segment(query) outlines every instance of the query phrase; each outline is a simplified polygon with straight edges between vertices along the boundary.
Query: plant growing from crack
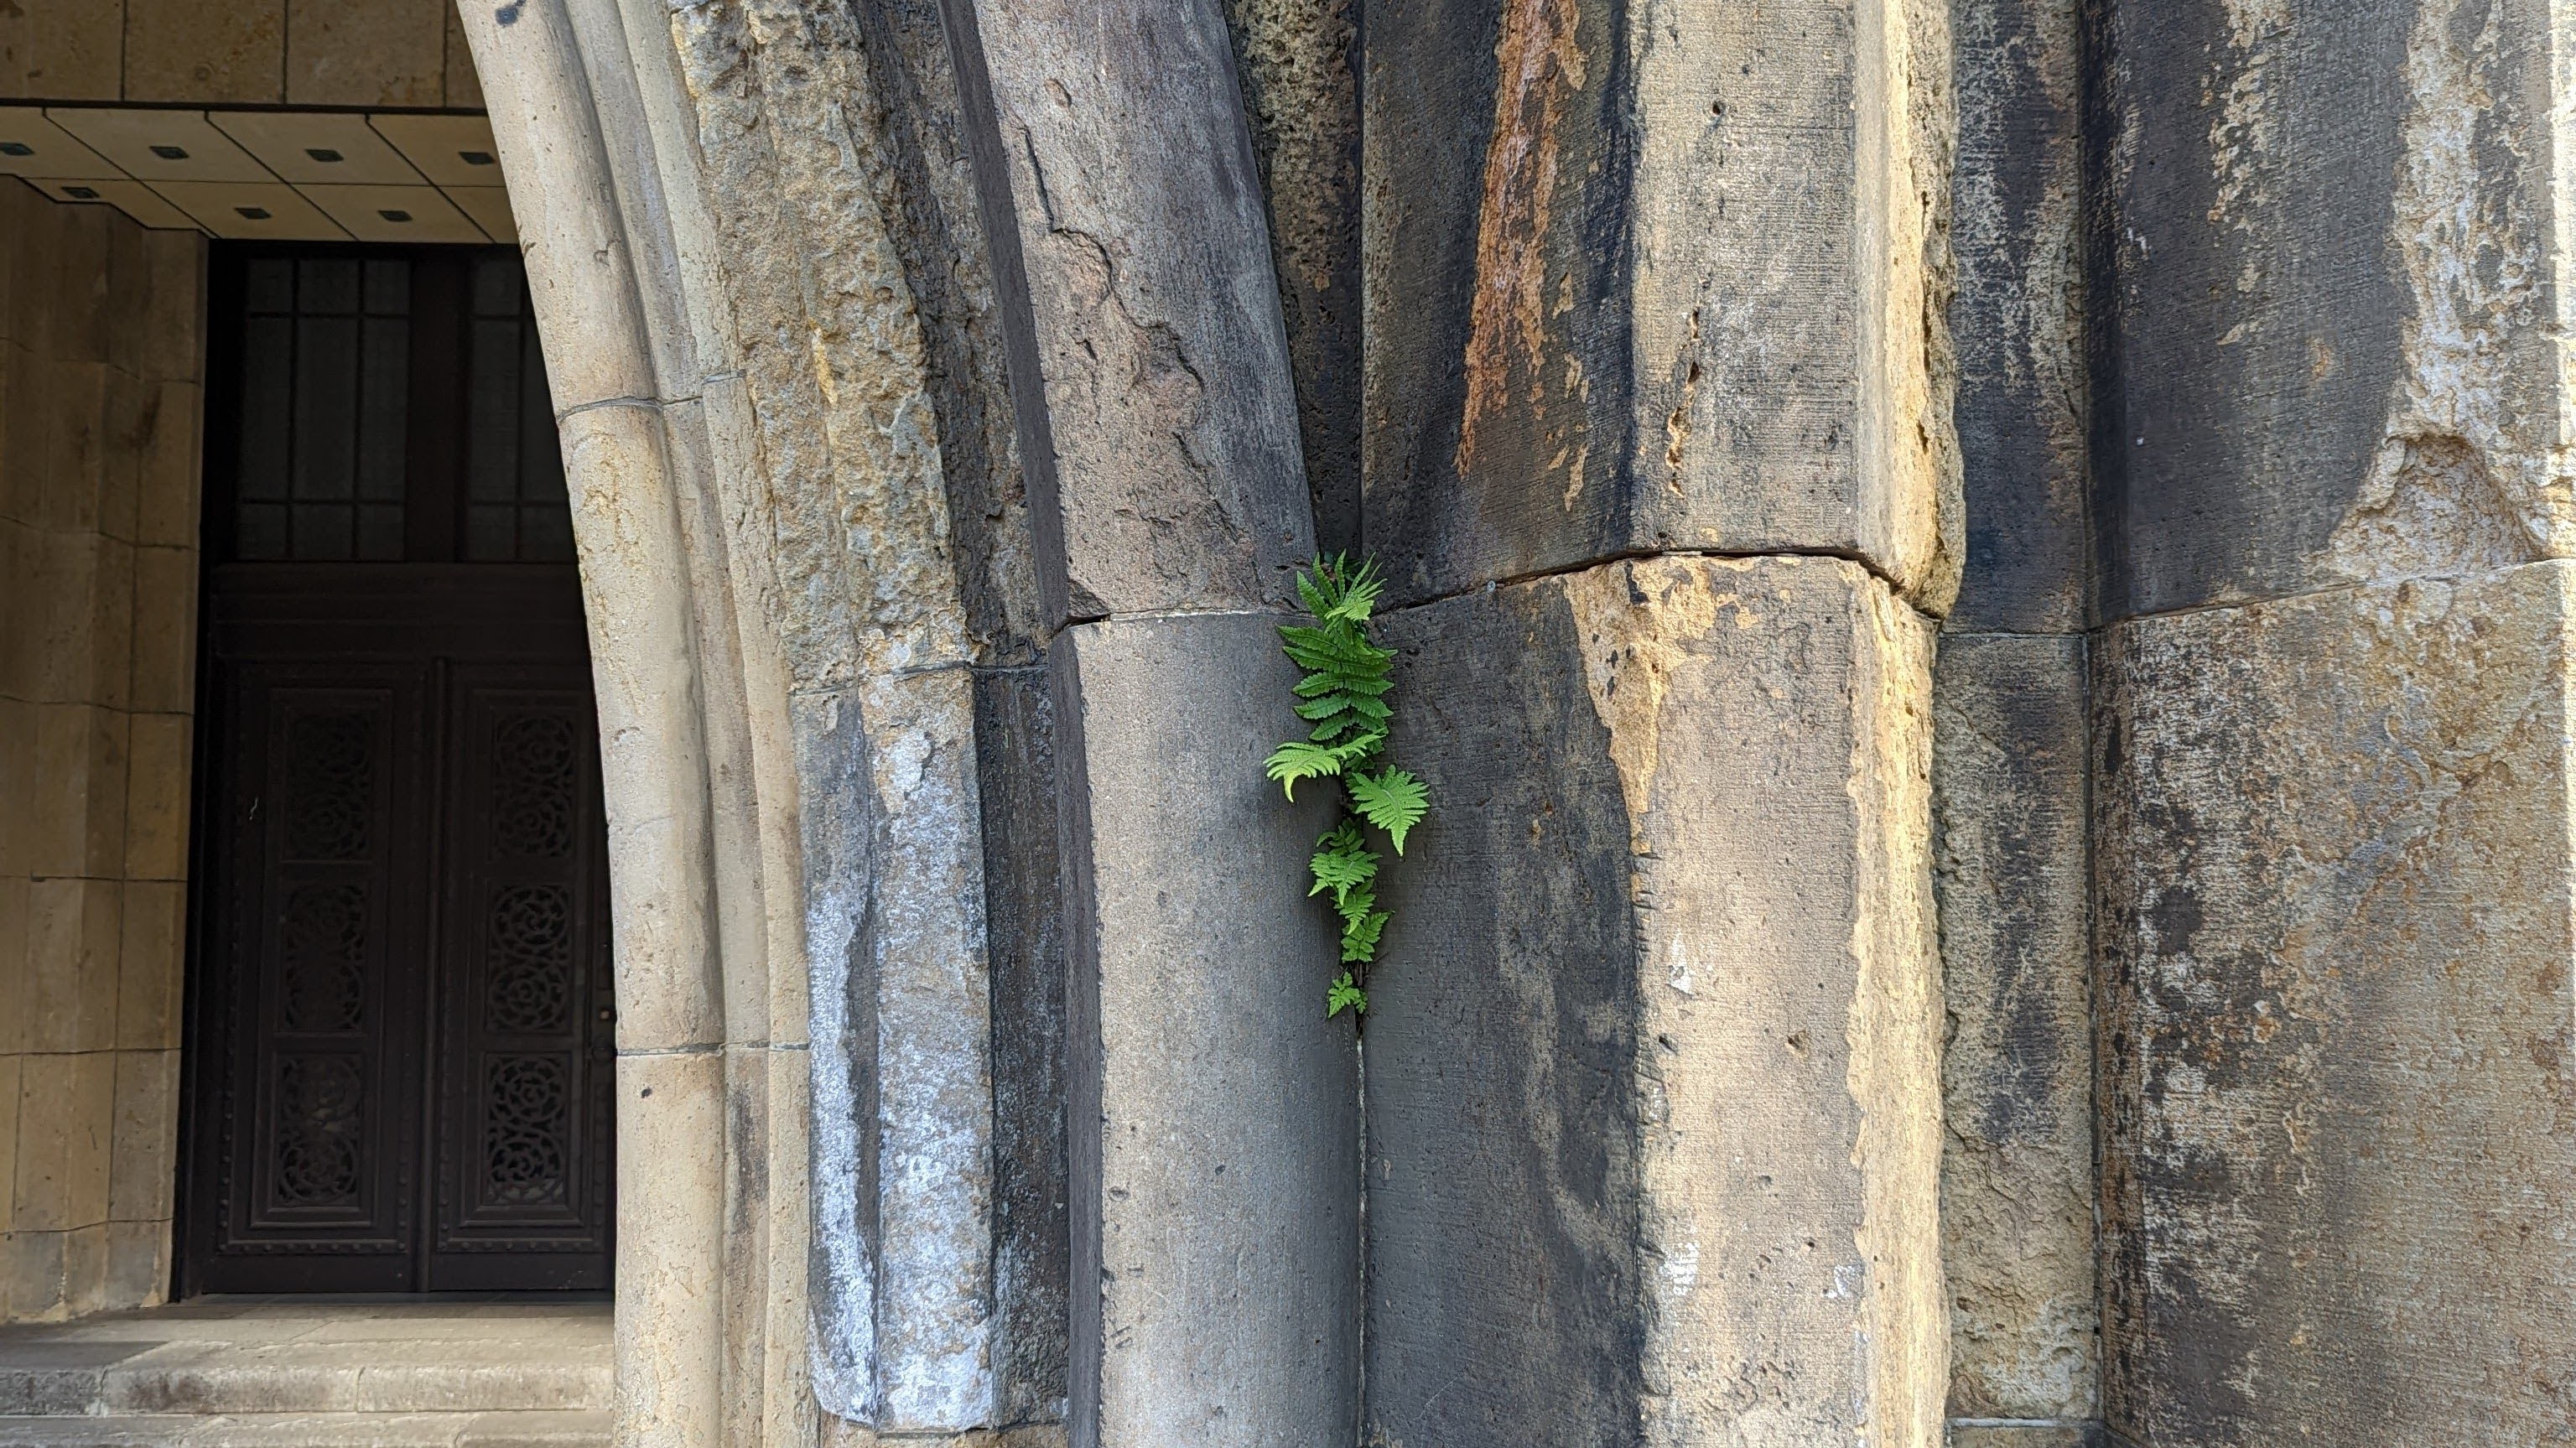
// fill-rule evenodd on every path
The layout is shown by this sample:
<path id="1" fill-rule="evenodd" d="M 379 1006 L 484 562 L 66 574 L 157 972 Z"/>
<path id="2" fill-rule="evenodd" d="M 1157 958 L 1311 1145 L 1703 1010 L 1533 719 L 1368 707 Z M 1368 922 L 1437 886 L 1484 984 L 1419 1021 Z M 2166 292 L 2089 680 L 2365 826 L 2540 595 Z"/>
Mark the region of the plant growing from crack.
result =
<path id="1" fill-rule="evenodd" d="M 1269 779 L 1281 783 L 1291 801 L 1301 779 L 1333 778 L 1343 786 L 1344 808 L 1340 820 L 1319 839 L 1310 863 L 1313 880 L 1310 897 L 1330 892 L 1340 924 L 1340 973 L 1327 989 L 1328 1017 L 1350 1008 L 1356 1017 L 1367 1009 L 1366 977 L 1390 913 L 1377 907 L 1374 887 L 1383 859 L 1371 843 L 1367 826 L 1382 832 L 1400 857 L 1408 834 L 1427 812 L 1428 793 L 1423 781 L 1389 761 L 1393 651 L 1379 648 L 1369 638 L 1369 619 L 1383 585 L 1373 560 L 1352 567 L 1346 555 L 1317 559 L 1298 576 L 1298 594 L 1316 623 L 1279 628 L 1284 653 L 1305 672 L 1294 688 L 1294 712 L 1310 726 L 1307 738 L 1282 744 L 1265 762 Z"/>

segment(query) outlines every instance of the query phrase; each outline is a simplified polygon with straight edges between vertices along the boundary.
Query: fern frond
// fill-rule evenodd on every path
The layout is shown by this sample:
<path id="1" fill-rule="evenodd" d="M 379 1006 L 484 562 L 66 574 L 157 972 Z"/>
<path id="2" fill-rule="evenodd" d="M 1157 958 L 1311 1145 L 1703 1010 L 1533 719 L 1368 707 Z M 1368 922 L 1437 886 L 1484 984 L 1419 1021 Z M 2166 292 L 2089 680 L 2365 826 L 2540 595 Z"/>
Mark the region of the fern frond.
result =
<path id="1" fill-rule="evenodd" d="M 1366 992 L 1359 987 L 1351 971 L 1345 969 L 1328 988 L 1328 1020 L 1347 1008 L 1353 1010 L 1355 1014 L 1364 1014 L 1367 1008 Z"/>
<path id="2" fill-rule="evenodd" d="M 1345 760 L 1336 750 L 1307 741 L 1294 741 L 1279 746 L 1264 764 L 1268 779 L 1282 784 L 1287 798 L 1294 802 L 1294 784 L 1304 779 L 1340 775 Z"/>
<path id="3" fill-rule="evenodd" d="M 1342 961 L 1346 964 L 1366 964 L 1372 962 L 1382 930 L 1391 917 L 1387 911 L 1374 911 L 1359 919 L 1345 922 L 1342 937 Z"/>
<path id="4" fill-rule="evenodd" d="M 1345 781 L 1354 806 L 1370 823 L 1387 832 L 1397 854 L 1402 856 L 1406 834 L 1427 813 L 1427 787 L 1419 778 L 1406 771 L 1390 767 L 1373 775 L 1355 770 L 1347 774 Z"/>

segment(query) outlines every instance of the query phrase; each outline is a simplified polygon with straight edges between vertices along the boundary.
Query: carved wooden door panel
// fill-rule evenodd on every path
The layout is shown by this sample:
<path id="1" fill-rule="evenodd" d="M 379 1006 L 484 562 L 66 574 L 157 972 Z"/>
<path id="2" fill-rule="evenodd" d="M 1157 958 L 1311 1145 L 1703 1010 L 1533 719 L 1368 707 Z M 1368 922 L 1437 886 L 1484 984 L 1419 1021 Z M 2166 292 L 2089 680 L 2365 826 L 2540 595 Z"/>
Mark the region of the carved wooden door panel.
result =
<path id="1" fill-rule="evenodd" d="M 537 667 L 458 669 L 450 693 L 449 887 L 441 893 L 442 937 L 454 943 L 455 976 L 444 997 L 433 1276 L 451 1289 L 525 1286 L 538 1274 L 585 1280 L 604 1262 L 608 1228 L 611 981 L 607 964 L 605 867 L 593 712 L 586 679 Z"/>
<path id="2" fill-rule="evenodd" d="M 554 435 L 516 257 L 507 251 L 306 250 L 217 254 L 212 346 L 221 410 L 209 409 L 205 611 L 181 1279 L 182 1292 L 382 1292 L 606 1289 L 611 1274 L 612 1050 L 605 829 L 587 646 Z"/>

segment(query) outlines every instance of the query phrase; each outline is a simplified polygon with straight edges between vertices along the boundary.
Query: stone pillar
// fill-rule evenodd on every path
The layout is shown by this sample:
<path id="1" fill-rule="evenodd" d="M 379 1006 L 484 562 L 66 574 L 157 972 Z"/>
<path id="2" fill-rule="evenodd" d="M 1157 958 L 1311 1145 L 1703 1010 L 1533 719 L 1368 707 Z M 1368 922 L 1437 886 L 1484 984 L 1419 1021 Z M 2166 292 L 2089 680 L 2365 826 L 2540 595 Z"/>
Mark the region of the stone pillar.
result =
<path id="1" fill-rule="evenodd" d="M 2076 0 L 1967 0 L 1953 8 L 1960 129 L 1952 235 L 1960 278 L 1952 307 L 1966 522 L 1966 565 L 1960 598 L 1944 624 L 1934 686 L 1936 869 L 1947 1014 L 1942 1229 L 1951 1316 L 1950 1434 L 1953 1448 L 2082 1448 L 2099 1413 L 2086 744 L 2088 366 L 2082 326 L 2080 43 Z"/>
<path id="2" fill-rule="evenodd" d="M 2576 553 L 2563 206 L 2571 142 L 2563 21 L 2544 8 L 2441 0 L 2224 7 L 2123 1 L 2106 23 L 2103 322 L 2111 331 L 2096 460 L 2103 559 L 2093 727 L 2105 1161 L 2107 1413 L 2114 1434 L 2143 1448 L 2289 1442 L 2545 1441 L 2576 1421 L 2576 1255 L 2565 1224 L 2576 1168 L 2570 1115 L 2571 905 L 2569 556 Z"/>
<path id="3" fill-rule="evenodd" d="M 1269 235 L 1223 17 L 1215 3 L 953 0 L 944 7 L 994 261 L 1049 645 L 1070 972 L 1066 1069 L 1072 1251 L 1070 1439 L 1082 1448 L 1346 1446 L 1357 1412 L 1358 1237 L 1356 1060 L 1348 1029 L 1319 1008 L 1334 952 L 1303 883 L 1318 812 L 1286 807 L 1260 775 L 1293 677 L 1273 633 L 1315 537 Z"/>
<path id="4" fill-rule="evenodd" d="M 0 628 L 0 1320 L 48 1319 L 160 1302 L 169 1288 L 193 717 L 204 245 L 194 233 L 145 231 L 106 206 L 60 206 L 15 181 L 0 188 Z"/>
<path id="5" fill-rule="evenodd" d="M 1434 811 L 1381 888 L 1393 912 L 1367 1015 L 1368 1441 L 1416 1444 L 1938 1443 L 1947 1366 L 1939 1246 L 1940 1014 L 1929 864 L 1932 621 L 1956 591 L 1960 543 L 1945 327 L 1949 41 L 1938 6 L 1690 3 L 1650 13 L 1547 0 L 1457 0 L 1371 12 L 1367 32 L 1365 539 L 1394 575 L 1386 632 L 1401 648 L 1395 757 L 1430 781 Z"/>

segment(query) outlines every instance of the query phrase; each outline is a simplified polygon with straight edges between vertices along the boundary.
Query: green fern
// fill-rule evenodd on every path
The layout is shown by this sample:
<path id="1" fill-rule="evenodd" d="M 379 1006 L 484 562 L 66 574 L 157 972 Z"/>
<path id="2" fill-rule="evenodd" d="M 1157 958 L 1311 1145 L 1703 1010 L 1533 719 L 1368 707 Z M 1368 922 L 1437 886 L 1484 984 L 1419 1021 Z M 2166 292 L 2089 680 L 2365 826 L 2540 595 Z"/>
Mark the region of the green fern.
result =
<path id="1" fill-rule="evenodd" d="M 1294 688 L 1293 713 L 1310 726 L 1306 739 L 1281 744 L 1266 760 L 1265 771 L 1293 802 L 1295 785 L 1306 779 L 1339 778 L 1345 787 L 1346 814 L 1318 843 L 1309 865 L 1314 882 L 1309 896 L 1330 892 L 1340 929 L 1341 972 L 1327 990 L 1328 1015 L 1366 1011 L 1365 975 L 1391 914 L 1377 908 L 1373 887 L 1383 859 L 1369 841 L 1363 822 L 1384 832 L 1400 857 L 1408 834 L 1428 812 L 1428 788 L 1419 778 L 1385 761 L 1393 711 L 1388 701 L 1395 653 L 1375 646 L 1366 631 L 1384 583 L 1372 561 L 1353 568 L 1346 555 L 1318 559 L 1298 576 L 1298 594 L 1316 623 L 1279 629 L 1284 653 L 1305 672 Z"/>

